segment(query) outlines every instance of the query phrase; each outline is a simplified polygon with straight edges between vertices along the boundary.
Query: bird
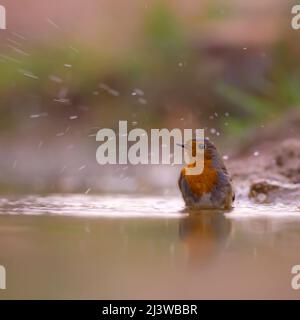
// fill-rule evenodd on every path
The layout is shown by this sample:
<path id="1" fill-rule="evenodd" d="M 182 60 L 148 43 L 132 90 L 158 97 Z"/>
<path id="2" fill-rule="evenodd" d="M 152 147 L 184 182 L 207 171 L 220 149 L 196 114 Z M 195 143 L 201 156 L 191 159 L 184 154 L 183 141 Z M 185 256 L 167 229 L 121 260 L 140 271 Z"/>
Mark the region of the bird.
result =
<path id="1" fill-rule="evenodd" d="M 190 140 L 186 143 L 180 145 L 185 151 L 192 160 L 192 162 L 182 169 L 179 177 L 178 184 L 180 190 L 184 201 L 187 207 L 193 209 L 213 209 L 230 210 L 235 199 L 235 194 L 233 188 L 231 179 L 221 157 L 213 143 L 207 138 L 201 139 L 203 140 L 195 139 Z M 190 174 L 189 170 L 193 169 L 195 170 L 199 164 L 197 160 L 197 154 L 203 155 L 202 162 L 203 166 L 203 170 L 198 170 L 199 172 L 195 174 Z M 202 150 L 202 153 L 197 151 Z"/>

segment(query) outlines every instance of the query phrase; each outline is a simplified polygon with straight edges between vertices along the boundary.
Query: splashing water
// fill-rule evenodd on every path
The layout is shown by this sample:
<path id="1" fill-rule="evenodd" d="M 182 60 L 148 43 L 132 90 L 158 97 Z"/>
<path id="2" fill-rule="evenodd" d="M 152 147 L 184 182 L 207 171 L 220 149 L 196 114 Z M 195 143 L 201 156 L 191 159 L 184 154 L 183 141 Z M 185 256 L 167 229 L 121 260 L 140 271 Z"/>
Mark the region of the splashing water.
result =
<path id="1" fill-rule="evenodd" d="M 173 217 L 178 218 L 185 216 L 187 212 L 180 197 L 174 196 L 166 196 L 162 197 L 158 196 L 139 196 L 117 195 L 110 196 L 108 195 L 101 196 L 89 195 L 67 195 L 63 196 L 59 195 L 44 196 L 26 196 L 19 198 L 4 198 L 0 199 L 0 214 L 12 214 L 41 215 L 45 214 L 67 216 L 78 216 L 87 217 L 92 216 L 97 217 L 121 217 L 125 218 L 132 217 L 162 217 L 169 218 Z M 271 205 L 257 205 L 247 201 L 237 201 L 233 210 L 229 213 L 225 213 L 226 216 L 233 219 L 242 218 L 240 219 L 262 217 L 269 217 L 285 219 L 289 217 L 300 218 L 300 209 L 296 206 L 289 206 L 281 204 Z M 77 170 L 84 169 L 84 165 Z M 202 212 L 209 214 L 209 211 Z"/>

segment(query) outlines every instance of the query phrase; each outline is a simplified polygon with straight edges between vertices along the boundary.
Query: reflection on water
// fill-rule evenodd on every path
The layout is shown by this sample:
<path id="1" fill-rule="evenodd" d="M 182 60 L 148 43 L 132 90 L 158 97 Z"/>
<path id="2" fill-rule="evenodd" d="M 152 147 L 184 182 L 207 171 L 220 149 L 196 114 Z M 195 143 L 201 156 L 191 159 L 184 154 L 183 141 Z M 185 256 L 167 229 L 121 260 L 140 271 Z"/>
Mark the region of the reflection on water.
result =
<path id="1" fill-rule="evenodd" d="M 209 263 L 211 258 L 216 255 L 219 251 L 223 249 L 229 236 L 231 228 L 231 221 L 225 217 L 222 212 L 208 211 L 203 212 L 191 212 L 179 222 L 179 234 L 180 238 L 185 245 L 188 254 L 188 258 L 191 265 L 205 264 Z"/>
<path id="2" fill-rule="evenodd" d="M 31 196 L 20 198 L 1 198 L 0 203 L 0 264 L 5 266 L 7 271 L 7 291 L 0 291 L 0 299 L 15 298 L 195 298 L 300 298 L 300 292 L 291 289 L 291 269 L 293 265 L 300 264 L 300 209 L 280 205 L 274 206 L 252 206 L 247 203 L 237 203 L 237 208 L 228 213 L 206 211 L 200 212 L 189 212 L 184 209 L 180 197 L 76 196 L 59 196 L 39 197 Z"/>

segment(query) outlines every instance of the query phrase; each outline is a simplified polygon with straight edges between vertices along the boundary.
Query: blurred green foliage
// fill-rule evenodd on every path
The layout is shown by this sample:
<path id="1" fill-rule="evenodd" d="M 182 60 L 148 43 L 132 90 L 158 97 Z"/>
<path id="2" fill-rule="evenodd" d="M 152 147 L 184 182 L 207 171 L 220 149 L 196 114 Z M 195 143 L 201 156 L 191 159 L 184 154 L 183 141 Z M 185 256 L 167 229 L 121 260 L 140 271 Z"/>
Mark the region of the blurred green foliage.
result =
<path id="1" fill-rule="evenodd" d="M 72 41 L 73 47 L 68 46 L 62 47 L 53 44 L 46 47 L 38 47 L 30 49 L 30 54 L 20 59 L 17 53 L 3 52 L 1 57 L 0 92 L 2 98 L 0 104 L 1 119 L 0 128 L 13 131 L 18 127 L 20 104 L 28 109 L 28 115 L 34 111 L 46 111 L 53 114 L 52 120 L 58 118 L 64 113 L 81 112 L 82 106 L 88 107 L 89 115 L 81 120 L 96 123 L 101 120 L 113 121 L 118 113 L 118 118 L 137 118 L 145 127 L 164 126 L 176 111 L 179 120 L 182 116 L 193 118 L 194 123 L 209 126 L 209 116 L 216 113 L 221 115 L 215 118 L 213 125 L 232 135 L 240 134 L 249 126 L 268 119 L 270 115 L 279 115 L 291 108 L 299 106 L 300 100 L 299 82 L 300 80 L 298 43 L 293 36 L 285 34 L 272 47 L 266 48 L 266 56 L 261 71 L 251 84 L 242 81 L 245 74 L 239 72 L 238 66 L 229 61 L 237 49 L 229 46 L 219 49 L 218 57 L 212 54 L 214 44 L 201 42 L 201 30 L 197 39 L 191 37 L 178 15 L 166 2 L 159 1 L 145 12 L 140 30 L 140 36 L 132 47 L 111 55 L 104 55 L 100 49 L 84 46 L 81 42 Z M 199 26 L 203 25 L 208 21 L 219 21 L 231 19 L 236 13 L 235 8 L 225 4 L 221 7 L 213 3 L 196 19 Z M 67 96 L 70 101 L 68 105 L 60 105 L 54 101 L 62 87 L 67 89 Z M 99 90 L 99 83 L 104 83 L 121 93 L 117 98 Z M 141 103 L 131 94 L 135 88 L 141 88 L 144 92 L 145 103 Z M 250 62 L 253 57 L 249 51 L 249 59 L 244 60 L 243 68 L 250 71 L 254 68 Z M 229 125 L 224 126 L 224 115 L 230 113 Z M 62 81 L 54 82 L 50 79 L 53 75 Z M 40 101 L 32 105 L 32 97 L 39 97 L 34 101 Z M 235 81 L 227 80 L 234 73 Z"/>
<path id="2" fill-rule="evenodd" d="M 145 39 L 145 43 L 146 49 L 155 54 L 158 58 L 173 59 L 177 57 L 181 52 L 183 48 L 183 43 L 184 43 L 182 26 L 180 26 L 178 21 L 174 13 L 169 9 L 167 5 L 163 3 L 159 3 L 156 7 L 146 15 L 145 20 L 144 32 L 143 39 Z"/>

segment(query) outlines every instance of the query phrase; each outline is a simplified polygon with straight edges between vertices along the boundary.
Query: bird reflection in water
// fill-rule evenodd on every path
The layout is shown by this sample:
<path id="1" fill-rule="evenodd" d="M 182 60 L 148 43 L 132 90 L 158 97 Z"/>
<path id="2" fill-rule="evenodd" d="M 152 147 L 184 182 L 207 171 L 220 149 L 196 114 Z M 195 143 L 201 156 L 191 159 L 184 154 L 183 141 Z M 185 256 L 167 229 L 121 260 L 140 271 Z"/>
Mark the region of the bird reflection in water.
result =
<path id="1" fill-rule="evenodd" d="M 188 263 L 193 266 L 205 265 L 218 254 L 220 250 L 224 249 L 231 231 L 231 221 L 225 217 L 224 213 L 214 210 L 203 210 L 205 211 L 188 212 L 188 216 L 180 221 L 179 230 L 179 235 L 181 240 L 186 248 L 188 257 Z"/>

